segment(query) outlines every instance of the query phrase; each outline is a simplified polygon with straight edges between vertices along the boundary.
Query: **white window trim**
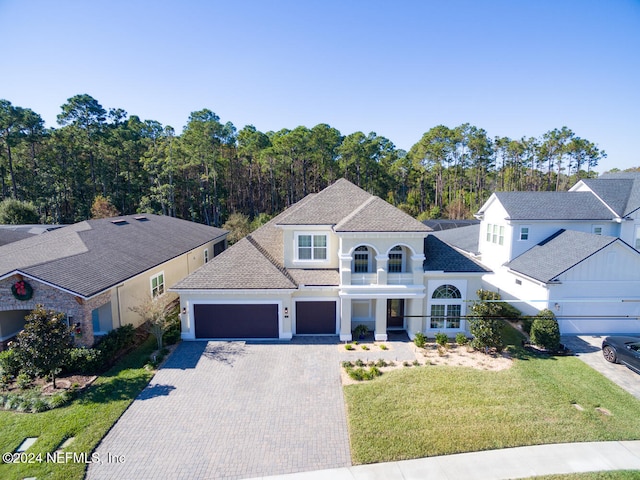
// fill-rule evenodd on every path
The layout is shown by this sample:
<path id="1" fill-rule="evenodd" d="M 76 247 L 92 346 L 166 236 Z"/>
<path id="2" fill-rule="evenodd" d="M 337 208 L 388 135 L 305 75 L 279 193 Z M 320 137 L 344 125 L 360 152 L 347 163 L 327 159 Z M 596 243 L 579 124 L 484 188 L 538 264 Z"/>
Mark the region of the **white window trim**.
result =
<path id="1" fill-rule="evenodd" d="M 604 225 L 598 224 L 594 224 L 591 229 L 591 233 L 597 235 L 604 235 Z M 596 229 L 600 229 L 600 233 L 596 233 Z"/>
<path id="2" fill-rule="evenodd" d="M 209 259 L 209 249 L 207 248 L 206 247 L 203 251 L 203 259 L 204 263 L 208 263 Z"/>
<path id="3" fill-rule="evenodd" d="M 393 274 L 401 274 L 407 272 L 406 263 L 406 259 L 407 255 L 405 253 L 405 249 L 401 244 L 396 246 L 400 246 L 400 250 L 393 250 L 394 246 L 390 251 L 389 249 L 388 255 L 389 259 L 392 254 L 401 255 L 401 264 L 400 268 L 401 268 L 400 272 L 391 272 L 387 266 L 388 273 Z M 389 266 L 389 260 L 387 265 Z"/>
<path id="4" fill-rule="evenodd" d="M 352 272 L 355 274 L 363 274 L 372 273 L 372 258 L 373 256 L 370 247 L 365 245 L 361 245 L 355 248 L 352 255 L 353 256 L 353 260 Z M 356 272 L 356 255 L 364 255 L 365 253 L 367 256 L 367 272 Z M 356 249 L 361 247 L 365 247 L 367 248 L 366 252 L 362 251 L 359 251 Z"/>
<path id="5" fill-rule="evenodd" d="M 154 298 L 157 296 L 161 295 L 166 292 L 166 278 L 164 272 L 165 271 L 162 271 L 155 274 L 150 277 L 150 287 L 151 297 Z M 162 291 L 158 295 L 154 295 L 153 280 L 160 277 L 161 275 L 162 277 Z"/>
<path id="6" fill-rule="evenodd" d="M 526 225 L 524 225 L 519 227 L 519 232 L 518 241 L 528 241 L 530 237 L 531 232 L 530 230 L 530 226 Z M 524 231 L 523 233 L 523 229 L 527 229 L 527 233 L 526 231 L 527 238 L 525 239 L 522 238 Z"/>
<path id="7" fill-rule="evenodd" d="M 299 263 L 317 263 L 315 264 L 329 263 L 330 239 L 328 234 L 324 232 L 314 231 L 310 231 L 306 232 L 296 232 L 294 235 L 294 262 Z M 312 240 L 311 245 L 311 254 L 312 258 L 308 259 L 299 259 L 299 236 L 311 236 Z M 324 259 L 317 259 L 313 258 L 314 254 L 313 237 L 316 236 L 325 236 L 325 247 L 326 253 Z"/>

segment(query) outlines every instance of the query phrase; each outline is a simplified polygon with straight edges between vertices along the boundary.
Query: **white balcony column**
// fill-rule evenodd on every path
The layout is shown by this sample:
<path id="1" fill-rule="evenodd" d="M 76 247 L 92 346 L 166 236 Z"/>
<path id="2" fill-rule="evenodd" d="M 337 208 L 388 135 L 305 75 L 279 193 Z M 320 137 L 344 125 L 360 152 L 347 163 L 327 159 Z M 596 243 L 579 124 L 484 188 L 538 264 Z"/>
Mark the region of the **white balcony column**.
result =
<path id="1" fill-rule="evenodd" d="M 411 265 L 411 271 L 413 274 L 413 284 L 424 284 L 424 267 L 423 265 L 425 258 L 424 254 L 415 254 L 410 257 Z"/>
<path id="2" fill-rule="evenodd" d="M 340 341 L 352 341 L 351 322 L 351 315 L 352 317 L 351 308 L 351 299 L 343 297 L 340 300 Z"/>
<path id="3" fill-rule="evenodd" d="M 409 317 L 406 319 L 407 333 L 410 339 L 414 338 L 416 333 L 424 331 L 424 318 L 422 317 L 424 314 L 424 298 L 412 298 L 406 300 L 406 315 Z"/>
<path id="4" fill-rule="evenodd" d="M 388 261 L 388 255 L 384 254 L 385 255 L 379 255 L 375 256 L 377 268 L 377 285 L 387 285 Z"/>
<path id="5" fill-rule="evenodd" d="M 387 341 L 387 299 L 383 298 L 375 298 L 375 328 L 374 335 L 375 341 Z"/>
<path id="6" fill-rule="evenodd" d="M 340 285 L 350 285 L 352 280 L 351 279 L 351 267 L 353 259 L 351 255 L 345 254 L 340 254 L 339 258 L 340 262 Z"/>

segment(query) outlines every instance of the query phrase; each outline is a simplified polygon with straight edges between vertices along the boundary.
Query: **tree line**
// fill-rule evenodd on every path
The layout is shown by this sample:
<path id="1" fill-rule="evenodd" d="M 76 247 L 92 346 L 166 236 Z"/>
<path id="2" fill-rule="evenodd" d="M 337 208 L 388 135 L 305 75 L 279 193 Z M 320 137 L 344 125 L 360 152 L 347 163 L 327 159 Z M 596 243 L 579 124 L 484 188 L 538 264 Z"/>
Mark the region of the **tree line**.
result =
<path id="1" fill-rule="evenodd" d="M 470 218 L 494 190 L 565 190 L 580 178 L 595 176 L 593 169 L 607 154 L 595 144 L 580 137 L 566 127 L 552 129 L 541 136 L 516 139 L 505 137 L 490 138 L 484 129 L 466 123 L 452 128 L 441 125 L 429 129 L 407 152 L 396 147 L 391 140 L 373 133 L 356 132 L 345 135 L 327 124 L 262 132 L 250 124 L 238 131 L 230 121 L 225 123 L 209 108 L 191 113 L 181 133 L 155 120 L 143 120 L 118 108 L 105 109 L 94 97 L 84 94 L 68 98 L 57 117 L 57 128 L 46 128 L 40 115 L 29 108 L 14 106 L 9 100 L 0 100 L 0 200 L 9 198 L 33 203 L 43 223 L 72 223 L 90 218 L 95 201 L 107 199 L 114 212 L 125 214 L 148 212 L 174 216 L 219 227 L 235 212 L 252 219 L 277 213 L 310 193 L 318 192 L 342 176 L 418 218 Z"/>

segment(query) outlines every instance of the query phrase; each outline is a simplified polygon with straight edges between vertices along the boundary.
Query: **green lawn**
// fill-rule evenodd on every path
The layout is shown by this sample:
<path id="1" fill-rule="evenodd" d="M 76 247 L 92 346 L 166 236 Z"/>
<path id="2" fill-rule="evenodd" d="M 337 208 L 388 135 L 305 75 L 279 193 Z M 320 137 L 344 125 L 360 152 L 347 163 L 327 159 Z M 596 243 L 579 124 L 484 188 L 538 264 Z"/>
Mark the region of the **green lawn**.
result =
<path id="1" fill-rule="evenodd" d="M 533 477 L 524 480 L 640 480 L 640 471 L 629 470 L 625 471 L 614 471 L 594 472 L 575 474 L 570 474 L 554 475 Z"/>
<path id="2" fill-rule="evenodd" d="M 430 456 L 545 443 L 640 439 L 640 401 L 574 357 L 546 357 L 530 355 L 519 349 L 518 358 L 510 369 L 497 372 L 483 371 L 462 367 L 426 366 L 403 369 L 387 373 L 373 381 L 345 387 L 353 461 L 357 464 L 390 461 Z M 598 406 L 611 412 L 610 417 L 595 410 Z M 574 402 L 583 407 L 583 411 L 576 409 Z"/>
<path id="3" fill-rule="evenodd" d="M 150 338 L 147 342 L 124 358 L 115 366 L 97 379 L 90 388 L 67 406 L 42 413 L 31 414 L 0 411 L 0 449 L 1 453 L 14 451 L 25 437 L 38 437 L 37 442 L 29 449 L 29 453 L 42 454 L 43 462 L 30 464 L 8 464 L 0 463 L 0 479 L 19 479 L 27 477 L 36 477 L 40 479 L 83 479 L 86 467 L 85 463 L 56 463 L 43 461 L 47 452 L 53 452 L 66 438 L 75 437 L 75 442 L 66 450 L 71 452 L 86 453 L 88 457 L 98 443 L 122 414 L 132 401 L 148 383 L 153 374 L 142 367 L 155 346 L 155 339 Z"/>

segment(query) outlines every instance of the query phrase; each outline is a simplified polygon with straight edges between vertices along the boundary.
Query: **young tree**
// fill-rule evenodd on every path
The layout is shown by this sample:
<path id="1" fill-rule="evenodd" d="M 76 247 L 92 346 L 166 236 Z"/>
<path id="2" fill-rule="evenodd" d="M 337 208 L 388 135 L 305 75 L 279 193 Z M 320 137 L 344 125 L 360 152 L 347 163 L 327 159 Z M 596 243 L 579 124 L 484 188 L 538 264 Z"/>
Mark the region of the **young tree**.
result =
<path id="1" fill-rule="evenodd" d="M 234 213 L 230 215 L 228 220 L 223 224 L 222 228 L 230 231 L 229 232 L 227 239 L 231 245 L 242 239 L 252 231 L 251 224 L 249 217 L 241 213 Z"/>
<path id="2" fill-rule="evenodd" d="M 55 378 L 67 360 L 73 344 L 71 329 L 64 320 L 65 316 L 62 312 L 46 311 L 42 305 L 38 305 L 25 319 L 25 329 L 18 334 L 14 348 L 16 352 L 16 356 L 22 366 L 22 370 L 31 375 L 44 376 L 50 376 L 53 383 L 53 388 L 56 388 Z"/>
<path id="3" fill-rule="evenodd" d="M 163 335 L 169 326 L 168 315 L 169 308 L 177 298 L 175 294 L 166 293 L 161 295 L 148 299 L 141 304 L 135 307 L 130 307 L 130 310 L 139 314 L 147 325 L 150 333 L 154 335 L 157 341 L 158 350 L 163 347 Z"/>
<path id="4" fill-rule="evenodd" d="M 501 296 L 496 292 L 481 289 L 476 292 L 479 300 L 473 303 L 471 309 L 473 317 L 470 321 L 470 333 L 475 336 L 472 342 L 472 346 L 478 350 L 494 348 L 498 351 L 502 351 L 504 344 L 502 338 L 502 320 L 509 318 L 517 318 L 521 314 L 518 310 L 505 302 L 500 302 Z"/>
<path id="5" fill-rule="evenodd" d="M 111 217 L 118 216 L 120 213 L 115 206 L 111 203 L 110 199 L 102 195 L 98 194 L 94 199 L 91 209 L 91 218 L 94 219 L 108 218 Z"/>

